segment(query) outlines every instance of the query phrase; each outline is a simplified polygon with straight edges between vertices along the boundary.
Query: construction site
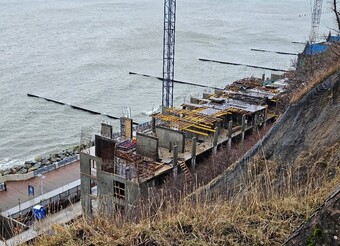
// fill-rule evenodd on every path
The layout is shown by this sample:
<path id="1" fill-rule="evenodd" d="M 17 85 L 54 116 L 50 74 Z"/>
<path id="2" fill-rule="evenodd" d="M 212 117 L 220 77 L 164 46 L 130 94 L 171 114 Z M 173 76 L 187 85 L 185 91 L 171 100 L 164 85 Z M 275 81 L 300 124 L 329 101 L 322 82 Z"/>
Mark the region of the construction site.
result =
<path id="1" fill-rule="evenodd" d="M 198 164 L 196 160 L 199 156 L 209 154 L 216 154 L 219 145 L 225 145 L 230 149 L 233 141 L 244 141 L 245 135 L 250 134 L 269 121 L 274 121 L 276 116 L 272 112 L 276 105 L 278 95 L 282 92 L 287 84 L 286 80 L 279 76 L 272 75 L 273 79 L 266 81 L 254 78 L 244 79 L 233 83 L 222 90 L 217 90 L 211 94 L 203 94 L 203 98 L 191 98 L 190 103 L 183 103 L 180 108 L 166 107 L 160 112 L 150 115 L 151 121 L 141 127 L 133 127 L 133 120 L 123 117 L 120 121 L 120 133 L 113 134 L 111 125 L 102 122 L 101 129 L 101 136 L 95 135 L 95 144 L 88 153 L 80 153 L 81 185 L 81 199 L 83 211 L 89 216 L 94 212 L 112 214 L 117 210 L 128 212 L 139 200 L 148 198 L 148 190 L 161 184 L 165 175 L 172 175 L 176 177 L 179 172 L 184 172 L 185 182 L 192 182 L 191 168 L 193 171 Z"/>
<path id="2" fill-rule="evenodd" d="M 185 103 L 176 109 L 173 102 L 174 94 L 176 0 L 164 0 L 163 62 L 163 77 L 159 78 L 162 82 L 162 104 L 161 111 L 150 115 L 151 121 L 134 128 L 133 119 L 124 117 L 120 119 L 120 133 L 112 134 L 112 126 L 102 123 L 101 136 L 95 135 L 95 145 L 89 153 L 80 153 L 81 187 L 81 203 L 84 215 L 89 217 L 94 213 L 113 216 L 115 211 L 121 211 L 125 214 L 129 214 L 141 199 L 147 199 L 149 195 L 149 188 L 156 187 L 163 182 L 163 178 L 167 175 L 172 175 L 176 178 L 179 172 L 184 172 L 185 182 L 190 182 L 192 178 L 191 171 L 198 165 L 197 158 L 210 153 L 216 154 L 218 146 L 226 144 L 230 150 L 233 141 L 244 141 L 245 135 L 254 131 L 268 122 L 275 120 L 275 108 L 279 95 L 283 92 L 288 80 L 283 76 L 274 75 L 269 79 L 265 79 L 265 74 L 261 79 L 255 78 L 249 78 L 234 82 L 222 89 L 215 88 L 213 93 L 204 93 L 201 98 L 190 98 L 190 103 Z M 311 44 L 315 44 L 322 10 L 322 1 L 314 1 L 310 39 Z M 204 59 L 199 59 L 203 61 L 216 62 L 231 65 L 245 65 Z M 279 69 L 263 68 L 274 71 L 284 71 Z M 263 67 L 250 66 L 258 69 Z"/>
<path id="3" fill-rule="evenodd" d="M 61 185 L 50 194 L 43 196 L 43 174 L 53 169 L 44 170 L 39 177 L 41 196 L 34 199 L 29 199 L 23 207 L 19 198 L 17 207 L 7 207 L 1 215 L 1 238 L 11 239 L 17 232 L 9 233 L 8 227 L 12 223 L 17 223 L 14 227 L 23 231 L 34 230 L 32 207 L 38 203 L 47 208 L 47 212 L 54 213 L 68 222 L 81 214 L 88 218 L 97 215 L 112 217 L 119 213 L 127 217 L 137 213 L 138 205 L 141 201 L 153 198 L 151 190 L 161 188 L 167 178 L 190 184 L 195 182 L 193 174 L 200 164 L 203 157 L 217 154 L 219 148 L 223 146 L 228 150 L 232 150 L 234 144 L 247 142 L 246 136 L 255 134 L 261 128 L 274 122 L 278 117 L 278 105 L 281 99 L 289 93 L 287 89 L 292 82 L 287 72 L 282 75 L 273 74 L 267 79 L 264 73 L 262 78 L 250 77 L 226 85 L 224 89 L 174 80 L 176 0 L 164 0 L 163 72 L 162 82 L 162 104 L 160 110 L 149 115 L 150 120 L 141 124 L 136 123 L 130 116 L 118 117 L 107 115 L 109 118 L 119 120 L 120 132 L 113 132 L 114 127 L 109 123 L 101 123 L 100 135 L 95 135 L 94 140 L 89 140 L 91 147 L 79 151 L 79 162 L 77 168 L 77 175 L 72 183 Z M 305 67 L 312 56 L 322 56 L 332 42 L 339 42 L 339 36 L 329 36 L 325 43 L 316 43 L 317 28 L 320 23 L 321 6 L 322 2 L 316 0 L 313 13 L 311 38 L 302 54 L 299 54 L 297 67 Z M 201 97 L 192 97 L 178 107 L 174 107 L 174 83 L 183 83 L 212 89 L 213 93 L 204 92 Z M 199 60 L 232 65 L 249 66 L 266 70 L 284 72 L 284 70 L 267 68 L 205 59 Z M 65 208 L 80 200 L 80 207 L 71 219 Z M 94 114 L 101 113 L 69 104 L 72 108 Z M 36 236 L 31 234 L 22 240 L 27 242 Z M 63 105 L 66 103 L 41 97 L 46 100 Z M 34 94 L 28 96 L 40 98 Z"/>

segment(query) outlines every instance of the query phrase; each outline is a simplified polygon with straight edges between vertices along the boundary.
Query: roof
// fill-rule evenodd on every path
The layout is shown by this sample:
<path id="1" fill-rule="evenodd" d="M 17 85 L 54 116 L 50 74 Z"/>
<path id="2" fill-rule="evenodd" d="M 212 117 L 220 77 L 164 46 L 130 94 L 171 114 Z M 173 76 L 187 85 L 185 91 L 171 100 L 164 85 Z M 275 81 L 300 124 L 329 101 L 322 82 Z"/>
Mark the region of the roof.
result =
<path id="1" fill-rule="evenodd" d="M 307 55 L 315 55 L 320 54 L 326 51 L 328 47 L 326 45 L 318 44 L 310 44 L 308 42 L 303 53 Z"/>

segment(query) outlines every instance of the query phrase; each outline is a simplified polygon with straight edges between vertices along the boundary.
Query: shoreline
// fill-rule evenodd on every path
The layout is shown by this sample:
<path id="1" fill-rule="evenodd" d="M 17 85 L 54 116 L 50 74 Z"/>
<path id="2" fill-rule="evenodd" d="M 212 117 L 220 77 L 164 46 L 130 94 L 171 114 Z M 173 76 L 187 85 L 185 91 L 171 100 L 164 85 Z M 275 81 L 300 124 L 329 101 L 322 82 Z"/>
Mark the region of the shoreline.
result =
<path id="1" fill-rule="evenodd" d="M 24 161 L 21 165 L 17 164 L 7 168 L 0 169 L 0 183 L 10 181 L 14 181 L 27 180 L 34 177 L 70 164 L 74 162 L 79 160 L 79 153 L 90 146 L 83 144 L 82 145 L 74 146 L 60 151 L 56 153 L 49 154 L 37 156 L 32 160 Z"/>

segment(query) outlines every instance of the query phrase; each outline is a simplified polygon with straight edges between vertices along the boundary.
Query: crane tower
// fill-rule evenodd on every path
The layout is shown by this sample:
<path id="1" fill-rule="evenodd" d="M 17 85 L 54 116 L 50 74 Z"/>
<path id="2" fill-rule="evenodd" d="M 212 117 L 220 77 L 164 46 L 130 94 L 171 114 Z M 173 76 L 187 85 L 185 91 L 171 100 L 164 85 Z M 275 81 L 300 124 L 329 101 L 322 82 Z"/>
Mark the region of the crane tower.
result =
<path id="1" fill-rule="evenodd" d="M 315 43 L 318 35 L 318 33 L 320 22 L 321 17 L 323 0 L 314 0 L 314 3 L 312 17 L 312 24 L 310 36 L 310 43 Z"/>
<path id="2" fill-rule="evenodd" d="M 164 0 L 164 25 L 163 48 L 163 75 L 162 98 L 162 107 L 173 107 L 173 91 L 174 69 L 175 42 L 175 32 L 176 10 L 176 0 Z"/>

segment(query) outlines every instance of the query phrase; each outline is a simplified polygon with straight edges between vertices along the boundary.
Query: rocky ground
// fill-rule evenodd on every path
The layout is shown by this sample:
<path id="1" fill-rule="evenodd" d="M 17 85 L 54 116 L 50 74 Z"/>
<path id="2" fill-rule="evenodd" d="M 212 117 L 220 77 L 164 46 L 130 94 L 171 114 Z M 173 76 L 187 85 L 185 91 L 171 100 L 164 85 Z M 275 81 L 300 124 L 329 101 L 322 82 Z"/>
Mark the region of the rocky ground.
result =
<path id="1" fill-rule="evenodd" d="M 77 156 L 82 149 L 87 148 L 85 147 L 87 146 L 84 145 L 80 146 L 74 146 L 74 147 L 63 150 L 58 153 L 51 154 L 44 156 L 38 156 L 33 160 L 25 161 L 23 165 L 16 165 L 10 168 L 4 169 L 5 170 L 0 170 L 0 176 L 3 176 L 13 174 L 26 174 L 26 173 L 34 171 L 40 168 L 58 163 L 62 161 L 66 161 L 71 158 Z"/>

